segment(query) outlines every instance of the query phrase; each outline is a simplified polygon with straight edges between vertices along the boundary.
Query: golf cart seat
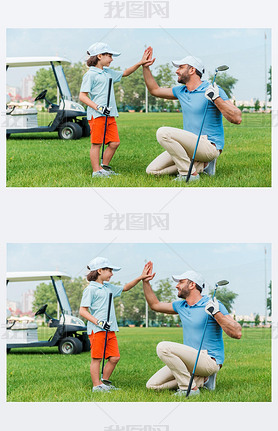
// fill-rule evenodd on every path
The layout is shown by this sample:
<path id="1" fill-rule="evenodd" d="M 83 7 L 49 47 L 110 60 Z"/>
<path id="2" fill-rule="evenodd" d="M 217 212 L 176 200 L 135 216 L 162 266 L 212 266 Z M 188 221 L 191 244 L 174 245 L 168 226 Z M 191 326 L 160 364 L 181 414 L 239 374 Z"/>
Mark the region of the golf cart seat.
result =
<path id="1" fill-rule="evenodd" d="M 58 327 L 59 325 L 59 320 L 54 318 L 51 318 L 48 323 L 48 327 Z"/>

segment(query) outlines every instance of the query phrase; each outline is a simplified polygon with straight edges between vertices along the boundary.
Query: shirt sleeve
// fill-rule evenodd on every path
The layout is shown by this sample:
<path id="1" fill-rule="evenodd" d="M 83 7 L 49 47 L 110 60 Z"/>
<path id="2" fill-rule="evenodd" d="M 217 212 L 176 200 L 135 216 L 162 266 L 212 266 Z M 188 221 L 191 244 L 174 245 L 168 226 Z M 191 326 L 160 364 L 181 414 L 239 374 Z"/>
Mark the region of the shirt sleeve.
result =
<path id="1" fill-rule="evenodd" d="M 228 96 L 227 95 L 223 89 L 219 86 L 218 85 L 219 89 L 219 96 L 224 100 L 229 100 Z"/>
<path id="2" fill-rule="evenodd" d="M 172 92 L 175 98 L 176 97 L 178 100 L 180 93 L 180 89 L 181 91 L 182 86 L 178 85 L 180 86 L 176 86 L 172 88 Z"/>
<path id="3" fill-rule="evenodd" d="M 113 83 L 118 82 L 121 80 L 123 73 L 123 71 L 116 70 L 112 69 L 107 69 L 107 71 L 112 78 L 113 82 Z"/>
<path id="4" fill-rule="evenodd" d="M 93 291 L 88 286 L 83 292 L 83 293 L 80 306 L 83 307 L 90 307 L 93 301 Z"/>
<path id="5" fill-rule="evenodd" d="M 91 91 L 92 85 L 91 78 L 89 74 L 90 73 L 86 73 L 83 77 L 82 83 L 81 85 L 80 92 L 85 92 L 87 93 Z"/>
<path id="6" fill-rule="evenodd" d="M 176 313 L 179 313 L 179 309 L 181 301 L 178 300 L 173 302 L 172 303 L 173 308 Z"/>
<path id="7" fill-rule="evenodd" d="M 220 312 L 224 315 L 228 315 L 229 313 L 224 305 L 219 301 L 218 300 L 219 304 L 219 308 Z"/>
<path id="8" fill-rule="evenodd" d="M 113 293 L 113 298 L 118 297 L 120 296 L 123 290 L 123 286 L 114 285 L 110 283 L 107 283 L 103 282 L 110 288 L 112 295 Z"/>

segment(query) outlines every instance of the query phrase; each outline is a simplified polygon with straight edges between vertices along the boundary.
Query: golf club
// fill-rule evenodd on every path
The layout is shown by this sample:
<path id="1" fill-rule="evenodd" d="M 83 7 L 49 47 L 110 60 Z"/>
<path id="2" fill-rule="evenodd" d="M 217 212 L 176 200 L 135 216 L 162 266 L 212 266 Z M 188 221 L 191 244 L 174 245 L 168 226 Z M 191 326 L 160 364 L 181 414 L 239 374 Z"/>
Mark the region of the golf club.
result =
<path id="1" fill-rule="evenodd" d="M 200 344 L 196 359 L 191 377 L 189 383 L 188 389 L 187 390 L 186 397 L 188 397 L 191 390 L 192 385 L 196 369 L 200 353 L 206 330 L 208 322 L 209 315 L 207 314 L 204 328 Z M 213 300 L 216 294 L 216 291 L 219 286 L 223 286 L 229 284 L 229 281 L 225 280 L 220 280 L 222 281 L 218 281 L 215 285 L 214 294 L 213 292 L 212 300 Z"/>
<path id="2" fill-rule="evenodd" d="M 105 340 L 103 356 L 102 361 L 101 379 L 102 382 L 110 384 L 111 382 L 108 380 L 103 379 L 103 372 L 104 368 L 105 356 L 107 342 L 108 330 L 106 330 Z M 107 322 L 109 322 L 110 314 L 112 299 L 112 293 L 109 293 L 108 305 Z"/>
<path id="3" fill-rule="evenodd" d="M 192 170 L 195 159 L 196 154 L 203 127 L 207 111 L 209 101 L 207 100 L 203 117 L 199 133 L 194 151 L 192 159 L 190 165 L 186 180 L 186 182 L 188 182 L 191 175 Z M 226 65 L 223 65 L 216 68 L 214 78 L 212 84 L 213 85 L 215 81 L 217 73 L 221 71 L 224 71 L 229 69 L 230 68 Z"/>
<path id="4" fill-rule="evenodd" d="M 104 133 L 102 146 L 101 159 L 101 167 L 106 170 L 111 170 L 112 168 L 108 165 L 104 165 L 103 162 L 104 149 L 105 145 L 105 141 L 107 125 L 108 116 L 106 114 L 105 122 Z M 111 90 L 112 84 L 112 78 L 109 78 L 108 89 L 107 103 L 107 107 L 109 107 Z"/>

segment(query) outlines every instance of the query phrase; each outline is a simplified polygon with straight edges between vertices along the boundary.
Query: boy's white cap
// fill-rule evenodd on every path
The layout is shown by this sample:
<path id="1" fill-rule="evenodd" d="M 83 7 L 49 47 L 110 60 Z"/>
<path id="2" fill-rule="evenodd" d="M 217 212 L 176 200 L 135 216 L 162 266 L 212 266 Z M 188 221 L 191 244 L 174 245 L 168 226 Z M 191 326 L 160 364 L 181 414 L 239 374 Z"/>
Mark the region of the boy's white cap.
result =
<path id="1" fill-rule="evenodd" d="M 187 279 L 192 281 L 202 288 L 205 288 L 205 283 L 203 278 L 201 274 L 197 273 L 194 271 L 187 271 L 179 275 L 172 275 L 173 280 L 177 282 L 181 281 L 179 280 L 183 280 Z"/>
<path id="2" fill-rule="evenodd" d="M 109 268 L 115 271 L 118 271 L 122 268 L 112 265 L 111 263 L 107 258 L 101 257 L 96 257 L 88 263 L 88 268 L 89 266 L 90 271 L 92 271 L 103 268 Z"/>
<path id="3" fill-rule="evenodd" d="M 204 66 L 202 60 L 196 57 L 190 56 L 186 56 L 186 57 L 180 60 L 176 60 L 172 61 L 172 64 L 176 67 L 180 67 L 178 66 L 183 65 L 187 64 L 193 67 L 203 74 L 205 71 Z"/>
<path id="4" fill-rule="evenodd" d="M 88 48 L 88 52 L 90 56 L 97 56 L 95 55 L 107 53 L 114 55 L 112 56 L 118 56 L 121 54 L 118 52 L 116 52 L 112 50 L 108 44 L 102 42 L 98 42 L 93 44 Z"/>

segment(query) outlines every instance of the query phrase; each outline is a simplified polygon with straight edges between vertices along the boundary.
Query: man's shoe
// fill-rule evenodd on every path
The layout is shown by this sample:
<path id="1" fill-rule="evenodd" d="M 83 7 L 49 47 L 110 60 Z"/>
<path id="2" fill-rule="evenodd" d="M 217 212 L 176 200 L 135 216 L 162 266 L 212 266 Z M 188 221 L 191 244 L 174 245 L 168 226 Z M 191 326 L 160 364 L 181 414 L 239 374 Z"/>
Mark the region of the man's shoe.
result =
<path id="1" fill-rule="evenodd" d="M 213 159 L 215 160 L 210 161 L 206 167 L 207 168 L 204 168 L 203 172 L 210 176 L 214 176 L 216 171 L 216 163 L 217 159 Z"/>
<path id="2" fill-rule="evenodd" d="M 174 181 L 179 182 L 186 181 L 187 177 L 187 175 L 181 175 L 179 174 L 174 180 Z M 196 175 L 190 175 L 189 181 L 187 182 L 191 182 L 196 181 L 200 179 L 200 175 L 198 174 Z"/>
<path id="3" fill-rule="evenodd" d="M 204 388 L 205 388 L 211 391 L 214 391 L 216 387 L 216 381 L 217 373 L 215 373 L 209 376 L 207 381 L 204 384 Z"/>
<path id="4" fill-rule="evenodd" d="M 92 392 L 109 392 L 110 390 L 109 386 L 108 386 L 104 384 L 100 384 L 102 385 L 95 386 L 92 388 Z"/>
<path id="5" fill-rule="evenodd" d="M 178 389 L 177 392 L 175 392 L 174 396 L 186 396 L 187 392 L 187 390 L 184 390 Z M 188 397 L 193 396 L 194 396 L 200 395 L 200 390 L 198 389 L 194 390 L 191 390 L 188 396 Z"/>

